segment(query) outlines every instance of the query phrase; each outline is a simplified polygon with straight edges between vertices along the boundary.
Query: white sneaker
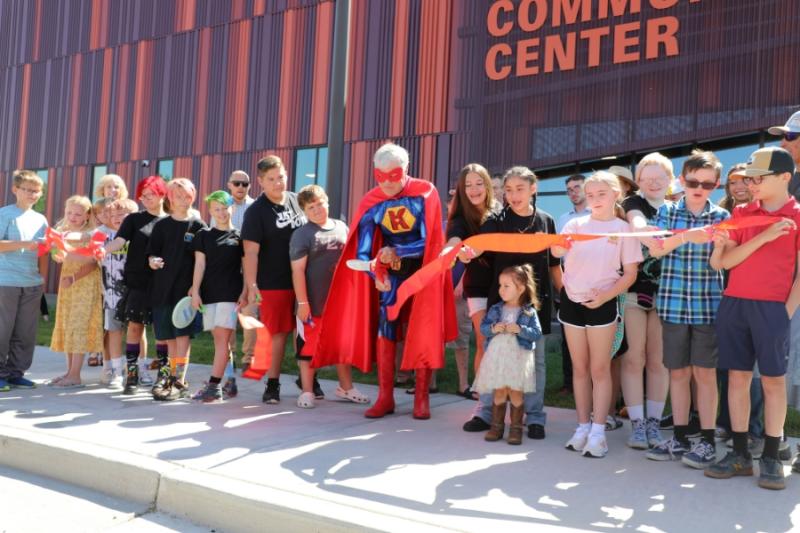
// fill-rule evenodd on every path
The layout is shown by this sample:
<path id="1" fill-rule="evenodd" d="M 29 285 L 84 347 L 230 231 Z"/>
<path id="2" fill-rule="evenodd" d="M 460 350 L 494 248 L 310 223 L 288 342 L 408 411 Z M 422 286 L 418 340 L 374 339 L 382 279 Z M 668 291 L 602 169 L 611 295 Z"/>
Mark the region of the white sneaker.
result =
<path id="1" fill-rule="evenodd" d="M 153 379 L 151 375 L 146 367 L 140 366 L 139 371 L 139 384 L 143 386 L 152 386 L 154 383 Z"/>
<path id="2" fill-rule="evenodd" d="M 584 429 L 579 426 L 573 435 L 565 445 L 566 449 L 579 452 L 583 451 L 586 445 L 589 434 L 589 429 Z"/>
<path id="3" fill-rule="evenodd" d="M 120 390 L 124 388 L 124 380 L 122 375 L 114 372 L 112 372 L 112 376 L 107 386 L 112 389 L 118 389 Z"/>
<path id="4" fill-rule="evenodd" d="M 108 368 L 104 368 L 101 373 L 100 380 L 100 384 L 105 386 L 109 385 L 112 379 L 113 375 L 113 371 L 110 367 Z"/>
<path id="5" fill-rule="evenodd" d="M 583 450 L 583 456 L 588 457 L 601 458 L 605 457 L 608 452 L 608 448 L 606 439 L 604 433 L 593 433 L 595 434 L 590 434 Z"/>

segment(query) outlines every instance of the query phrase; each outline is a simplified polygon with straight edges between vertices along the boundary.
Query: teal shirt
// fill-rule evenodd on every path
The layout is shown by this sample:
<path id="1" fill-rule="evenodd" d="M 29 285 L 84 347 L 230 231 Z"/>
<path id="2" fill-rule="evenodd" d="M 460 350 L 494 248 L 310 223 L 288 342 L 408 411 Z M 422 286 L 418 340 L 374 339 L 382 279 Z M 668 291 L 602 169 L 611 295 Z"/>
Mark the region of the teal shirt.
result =
<path id="1" fill-rule="evenodd" d="M 45 217 L 39 213 L 30 209 L 25 211 L 12 204 L 0 209 L 0 240 L 17 241 L 27 241 L 43 239 L 48 225 Z M 38 269 L 37 250 L 20 250 L 11 252 L 0 253 L 0 286 L 11 287 L 32 287 L 44 284 Z"/>

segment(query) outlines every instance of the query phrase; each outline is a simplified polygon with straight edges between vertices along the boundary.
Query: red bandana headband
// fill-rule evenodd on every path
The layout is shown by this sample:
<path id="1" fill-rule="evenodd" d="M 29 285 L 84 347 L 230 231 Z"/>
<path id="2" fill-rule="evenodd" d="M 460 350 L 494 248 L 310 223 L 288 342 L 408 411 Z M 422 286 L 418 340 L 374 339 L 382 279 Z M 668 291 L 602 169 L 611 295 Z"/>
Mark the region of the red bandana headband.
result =
<path id="1" fill-rule="evenodd" d="M 400 167 L 397 167 L 387 173 L 376 168 L 373 170 L 374 178 L 378 183 L 391 182 L 397 183 L 402 181 L 405 175 L 404 169 Z"/>

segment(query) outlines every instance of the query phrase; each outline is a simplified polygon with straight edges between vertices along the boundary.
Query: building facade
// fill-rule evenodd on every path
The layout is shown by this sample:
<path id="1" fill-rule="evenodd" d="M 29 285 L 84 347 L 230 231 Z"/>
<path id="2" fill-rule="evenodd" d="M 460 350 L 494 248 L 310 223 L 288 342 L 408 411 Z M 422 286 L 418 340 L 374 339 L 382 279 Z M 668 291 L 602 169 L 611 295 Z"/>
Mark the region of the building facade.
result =
<path id="1" fill-rule="evenodd" d="M 462 165 L 477 160 L 495 172 L 516 163 L 530 166 L 541 176 L 540 203 L 556 215 L 567 206 L 560 177 L 618 164 L 631 165 L 647 151 L 661 150 L 678 163 L 695 145 L 718 150 L 726 165 L 741 161 L 758 146 L 772 141 L 763 130 L 782 122 L 800 106 L 800 1 L 784 0 L 351 0 L 343 161 L 339 177 L 345 215 L 371 185 L 370 158 L 377 145 L 391 139 L 409 148 L 412 174 L 435 182 L 443 194 Z M 221 187 L 233 169 L 253 170 L 258 159 L 273 152 L 285 160 L 293 189 L 312 182 L 327 185 L 327 139 L 336 0 L 2 0 L 0 9 L 0 189 L 10 200 L 10 175 L 14 168 L 36 169 L 48 184 L 41 208 L 54 221 L 62 214 L 64 198 L 76 193 L 91 195 L 94 180 L 109 172 L 120 174 L 132 189 L 139 180 L 154 173 L 191 178 L 203 193 Z"/>

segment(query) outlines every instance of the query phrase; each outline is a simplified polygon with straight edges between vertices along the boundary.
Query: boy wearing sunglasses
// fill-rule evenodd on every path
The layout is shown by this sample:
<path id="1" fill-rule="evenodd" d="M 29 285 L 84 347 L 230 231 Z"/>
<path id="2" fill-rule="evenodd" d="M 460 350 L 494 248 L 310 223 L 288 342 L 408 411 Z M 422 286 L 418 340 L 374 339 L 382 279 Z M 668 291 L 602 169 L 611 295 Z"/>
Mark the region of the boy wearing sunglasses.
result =
<path id="1" fill-rule="evenodd" d="M 723 275 L 708 264 L 713 247 L 707 227 L 729 219 L 729 213 L 710 201 L 709 196 L 719 185 L 722 166 L 719 160 L 712 152 L 695 150 L 685 162 L 679 180 L 686 194 L 675 203 L 667 202 L 658 211 L 656 222 L 659 229 L 677 231 L 674 235 L 660 241 L 652 240 L 647 241 L 652 257 L 663 257 L 661 265 L 661 280 L 656 298 L 656 308 L 663 325 L 663 363 L 670 373 L 670 389 L 675 435 L 647 452 L 647 459 L 663 461 L 678 460 L 691 467 L 702 469 L 713 463 L 716 457 L 715 440 L 715 423 L 717 408 L 716 368 L 718 351 L 714 325 L 717 308 L 722 297 Z M 701 439 L 693 444 L 688 438 L 691 397 L 691 382 L 693 377 L 697 386 L 697 404 L 701 427 Z"/>
<path id="2" fill-rule="evenodd" d="M 776 221 L 766 226 L 743 228 L 715 236 L 715 248 L 711 258 L 711 266 L 730 270 L 730 279 L 719 308 L 716 326 L 720 352 L 720 367 L 729 370 L 729 404 L 733 438 L 733 451 L 704 471 L 708 477 L 719 478 L 753 474 L 752 459 L 748 450 L 747 431 L 749 412 L 749 391 L 754 363 L 758 363 L 764 395 L 765 415 L 765 443 L 759 466 L 759 487 L 776 490 L 785 488 L 782 464 L 779 459 L 779 447 L 787 410 L 786 377 L 790 340 L 790 321 L 800 303 L 800 273 L 797 269 L 800 246 L 800 234 L 797 229 L 800 218 L 800 205 L 788 192 L 789 183 L 795 171 L 795 165 L 790 153 L 782 148 L 766 147 L 753 153 L 743 174 L 755 201 L 734 209 L 733 220 L 746 221 L 749 216 L 772 216 Z"/>

